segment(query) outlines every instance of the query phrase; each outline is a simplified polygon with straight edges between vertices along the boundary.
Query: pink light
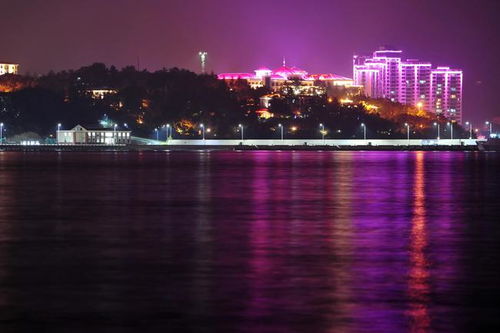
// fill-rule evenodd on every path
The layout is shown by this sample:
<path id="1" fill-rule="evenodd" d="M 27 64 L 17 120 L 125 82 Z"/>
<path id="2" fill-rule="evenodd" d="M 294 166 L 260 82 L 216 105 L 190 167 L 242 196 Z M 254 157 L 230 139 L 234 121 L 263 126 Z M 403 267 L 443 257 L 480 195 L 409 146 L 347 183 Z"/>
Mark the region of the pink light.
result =
<path id="1" fill-rule="evenodd" d="M 245 80 L 256 78 L 255 75 L 254 75 L 250 73 L 222 73 L 218 75 L 218 79 L 223 80 L 228 80 L 247 79 Z"/>

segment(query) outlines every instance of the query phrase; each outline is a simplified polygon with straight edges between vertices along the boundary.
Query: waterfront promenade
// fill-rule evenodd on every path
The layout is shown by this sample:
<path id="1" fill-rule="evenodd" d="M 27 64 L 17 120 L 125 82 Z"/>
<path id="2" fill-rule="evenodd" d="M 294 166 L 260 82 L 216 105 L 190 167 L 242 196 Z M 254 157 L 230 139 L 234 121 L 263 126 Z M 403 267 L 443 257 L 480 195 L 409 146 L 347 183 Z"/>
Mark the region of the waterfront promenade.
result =
<path id="1" fill-rule="evenodd" d="M 213 139 L 199 140 L 176 140 L 160 141 L 134 137 L 132 145 L 62 144 L 40 144 L 34 145 L 6 144 L 0 145 L 0 151 L 22 151 L 26 152 L 49 151 L 145 151 L 168 150 L 198 150 L 202 149 L 219 150 L 384 150 L 388 151 L 413 150 L 434 150 L 438 151 L 451 150 L 476 151 L 480 140 L 470 139 L 447 139 L 435 140 L 413 139 L 409 140 L 401 139 L 392 140 L 376 139 L 371 140 L 355 139 L 340 140 L 336 139 L 287 139 L 283 140 L 277 139 L 261 140 L 257 139 L 241 140 L 217 140 Z"/>
<path id="2" fill-rule="evenodd" d="M 477 146 L 478 140 L 474 139 L 418 139 L 366 139 L 309 139 L 260 139 L 230 140 L 226 139 L 186 140 L 172 139 L 167 141 L 146 140 L 142 142 L 149 144 L 175 146 L 228 146 L 232 147 L 244 145 L 245 146 L 331 146 L 335 147 L 350 146 L 383 146 L 388 147 L 427 146 Z"/>

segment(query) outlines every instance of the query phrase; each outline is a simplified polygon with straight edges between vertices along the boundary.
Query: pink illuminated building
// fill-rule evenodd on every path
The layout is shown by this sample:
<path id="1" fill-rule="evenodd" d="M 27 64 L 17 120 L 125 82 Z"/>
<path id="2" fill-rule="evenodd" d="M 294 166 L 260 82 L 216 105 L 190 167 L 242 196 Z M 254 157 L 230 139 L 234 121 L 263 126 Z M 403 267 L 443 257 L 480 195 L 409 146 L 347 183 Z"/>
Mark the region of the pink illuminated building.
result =
<path id="1" fill-rule="evenodd" d="M 462 119 L 462 79 L 463 75 L 461 70 L 453 70 L 448 67 L 440 67 L 433 69 L 431 63 L 410 59 L 402 61 L 402 50 L 384 50 L 374 51 L 371 57 L 355 55 L 353 59 L 353 69 L 354 83 L 363 87 L 364 95 L 374 98 L 385 98 L 395 102 L 414 106 L 437 114 L 441 114 L 460 123 Z"/>
<path id="2" fill-rule="evenodd" d="M 460 70 L 454 70 L 447 67 L 438 67 L 432 70 L 431 75 L 430 97 L 431 103 L 431 109 L 438 113 L 444 113 L 452 119 L 461 123 L 462 115 L 462 101 L 463 79 L 463 72 Z"/>
<path id="3" fill-rule="evenodd" d="M 222 73 L 218 75 L 218 79 L 230 82 L 235 81 L 239 79 L 247 81 L 251 88 L 256 89 L 262 87 L 269 87 L 273 92 L 277 92 L 292 82 L 299 82 L 300 84 L 293 87 L 296 94 L 313 95 L 324 93 L 330 87 L 343 87 L 347 88 L 354 87 L 354 81 L 350 78 L 345 77 L 330 73 L 322 74 L 310 74 L 306 71 L 293 66 L 287 66 L 284 60 L 282 67 L 272 70 L 265 67 L 257 69 L 252 73 Z"/>

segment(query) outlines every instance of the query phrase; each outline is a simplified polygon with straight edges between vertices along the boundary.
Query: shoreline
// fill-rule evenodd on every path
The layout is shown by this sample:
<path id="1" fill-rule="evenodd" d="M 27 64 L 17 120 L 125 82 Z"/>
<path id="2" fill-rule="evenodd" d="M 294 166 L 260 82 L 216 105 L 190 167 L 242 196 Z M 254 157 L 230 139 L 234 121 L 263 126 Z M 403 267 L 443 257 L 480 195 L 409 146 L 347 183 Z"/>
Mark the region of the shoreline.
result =
<path id="1" fill-rule="evenodd" d="M 211 151 L 419 151 L 481 151 L 478 145 L 396 145 L 389 146 L 387 145 L 239 145 L 235 146 L 231 145 L 213 145 L 209 144 L 199 145 L 192 145 L 184 144 L 182 145 L 37 145 L 33 146 L 19 145 L 0 145 L 0 152 L 101 152 L 147 152 L 170 151 L 198 151 L 202 150 Z"/>

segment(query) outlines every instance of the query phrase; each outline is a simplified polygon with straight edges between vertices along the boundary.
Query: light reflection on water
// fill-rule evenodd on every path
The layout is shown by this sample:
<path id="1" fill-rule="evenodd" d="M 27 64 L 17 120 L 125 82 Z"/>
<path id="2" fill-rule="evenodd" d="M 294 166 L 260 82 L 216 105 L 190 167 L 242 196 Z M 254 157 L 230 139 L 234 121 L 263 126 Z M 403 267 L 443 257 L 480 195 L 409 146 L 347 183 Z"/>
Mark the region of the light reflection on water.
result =
<path id="1" fill-rule="evenodd" d="M 496 154 L 449 152 L 173 152 L 168 153 L 38 154 L 0 153 L 0 327 L 16 330 L 35 330 L 41 326 L 66 331 L 135 331 L 142 328 L 200 331 L 282 332 L 465 332 L 477 327 L 490 328 L 498 324 L 499 241 L 500 228 L 496 223 L 500 207 L 496 191 L 500 182 L 496 176 L 500 160 Z"/>

